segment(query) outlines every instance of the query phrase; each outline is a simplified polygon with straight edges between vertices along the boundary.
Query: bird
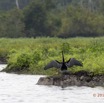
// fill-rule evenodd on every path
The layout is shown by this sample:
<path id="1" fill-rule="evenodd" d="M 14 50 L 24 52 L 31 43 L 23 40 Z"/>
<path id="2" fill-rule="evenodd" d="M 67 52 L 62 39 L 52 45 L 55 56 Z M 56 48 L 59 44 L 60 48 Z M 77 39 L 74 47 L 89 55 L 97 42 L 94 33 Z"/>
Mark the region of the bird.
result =
<path id="1" fill-rule="evenodd" d="M 46 70 L 54 67 L 55 68 L 59 69 L 61 72 L 66 72 L 68 68 L 69 68 L 75 65 L 78 66 L 83 66 L 82 62 L 79 61 L 74 58 L 70 58 L 69 60 L 65 62 L 63 50 L 62 53 L 62 62 L 56 61 L 58 60 L 53 60 L 47 64 L 44 68 L 44 70 Z"/>

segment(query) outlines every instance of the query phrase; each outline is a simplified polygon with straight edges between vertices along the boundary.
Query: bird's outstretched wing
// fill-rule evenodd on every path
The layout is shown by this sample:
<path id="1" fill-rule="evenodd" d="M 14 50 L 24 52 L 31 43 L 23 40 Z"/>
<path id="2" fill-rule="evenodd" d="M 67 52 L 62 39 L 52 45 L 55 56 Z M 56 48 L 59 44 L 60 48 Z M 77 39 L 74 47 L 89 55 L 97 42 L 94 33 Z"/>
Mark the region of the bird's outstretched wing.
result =
<path id="1" fill-rule="evenodd" d="M 44 70 L 48 70 L 47 69 L 55 67 L 56 68 L 61 68 L 62 64 L 63 63 L 56 61 L 58 60 L 54 60 L 52 61 L 44 67 Z"/>
<path id="2" fill-rule="evenodd" d="M 74 58 L 70 58 L 66 63 L 67 68 L 68 67 L 71 67 L 75 65 L 79 66 L 83 66 L 82 62 L 79 61 Z"/>

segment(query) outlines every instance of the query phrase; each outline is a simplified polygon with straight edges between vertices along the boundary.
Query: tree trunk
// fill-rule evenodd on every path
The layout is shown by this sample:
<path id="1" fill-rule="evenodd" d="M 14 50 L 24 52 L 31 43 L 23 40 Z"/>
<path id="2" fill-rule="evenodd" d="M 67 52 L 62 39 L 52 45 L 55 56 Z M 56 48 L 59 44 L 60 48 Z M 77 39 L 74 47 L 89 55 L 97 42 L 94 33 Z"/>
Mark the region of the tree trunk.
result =
<path id="1" fill-rule="evenodd" d="M 19 1 L 17 0 L 15 1 L 17 9 L 19 9 Z"/>

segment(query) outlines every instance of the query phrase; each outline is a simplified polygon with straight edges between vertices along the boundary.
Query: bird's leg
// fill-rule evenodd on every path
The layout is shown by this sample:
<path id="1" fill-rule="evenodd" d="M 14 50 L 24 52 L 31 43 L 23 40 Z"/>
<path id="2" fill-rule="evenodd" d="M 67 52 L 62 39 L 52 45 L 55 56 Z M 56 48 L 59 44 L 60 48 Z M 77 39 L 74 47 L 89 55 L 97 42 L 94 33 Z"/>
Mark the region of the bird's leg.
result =
<path id="1" fill-rule="evenodd" d="M 62 72 L 61 74 L 61 87 L 64 88 L 64 78 L 65 76 Z"/>
<path id="2" fill-rule="evenodd" d="M 64 88 L 63 77 L 61 77 L 61 87 Z"/>

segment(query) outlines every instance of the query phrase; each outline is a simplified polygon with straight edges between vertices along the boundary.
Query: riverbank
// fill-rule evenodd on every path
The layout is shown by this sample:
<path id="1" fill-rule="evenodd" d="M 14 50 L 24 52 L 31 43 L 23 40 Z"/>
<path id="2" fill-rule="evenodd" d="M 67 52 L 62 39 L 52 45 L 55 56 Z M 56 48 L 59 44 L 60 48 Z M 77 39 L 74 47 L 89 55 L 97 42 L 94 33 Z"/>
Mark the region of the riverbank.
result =
<path id="1" fill-rule="evenodd" d="M 69 74 L 60 76 L 55 76 L 41 77 L 40 78 L 37 83 L 39 85 L 48 85 L 46 86 L 52 85 L 57 86 L 61 86 L 62 88 L 70 86 L 83 86 L 94 87 L 99 86 L 104 87 L 104 75 L 100 75 L 96 74 L 98 75 L 93 75 L 93 73 L 91 73 L 84 71 L 78 71 L 80 72 L 72 73 L 69 72 Z"/>
<path id="2" fill-rule="evenodd" d="M 45 65 L 47 65 L 50 61 L 55 60 L 62 61 L 62 56 L 61 54 L 62 50 L 64 51 L 65 61 L 69 60 L 69 58 L 75 58 L 83 63 L 83 67 L 78 67 L 74 66 L 74 67 L 68 69 L 69 71 L 74 73 L 75 72 L 82 70 L 84 70 L 90 72 L 94 72 L 94 74 L 104 74 L 104 62 L 103 64 L 104 58 L 104 37 L 98 38 L 88 38 L 79 37 L 75 38 L 70 38 L 66 39 L 56 38 L 21 38 L 17 39 L 3 38 L 0 39 L 0 57 L 6 58 L 7 62 L 7 66 L 3 71 L 10 73 L 13 72 L 13 73 L 26 74 L 30 74 L 49 75 L 53 75 L 58 73 L 57 69 L 50 69 L 45 71 L 44 69 L 43 69 Z"/>

